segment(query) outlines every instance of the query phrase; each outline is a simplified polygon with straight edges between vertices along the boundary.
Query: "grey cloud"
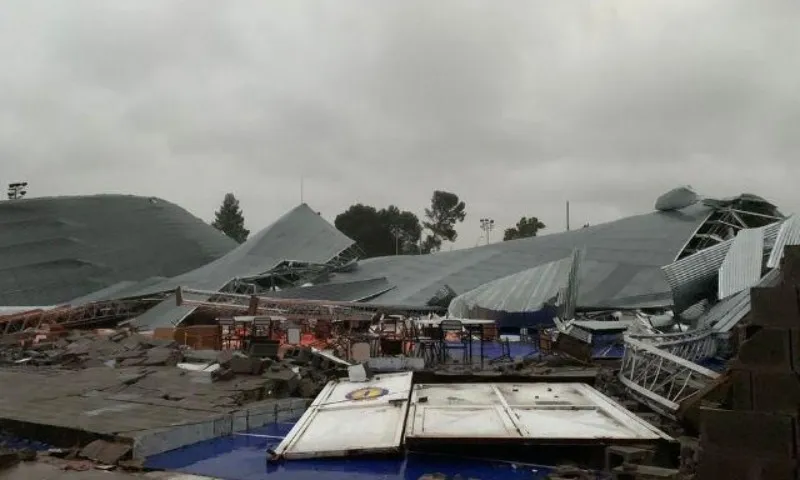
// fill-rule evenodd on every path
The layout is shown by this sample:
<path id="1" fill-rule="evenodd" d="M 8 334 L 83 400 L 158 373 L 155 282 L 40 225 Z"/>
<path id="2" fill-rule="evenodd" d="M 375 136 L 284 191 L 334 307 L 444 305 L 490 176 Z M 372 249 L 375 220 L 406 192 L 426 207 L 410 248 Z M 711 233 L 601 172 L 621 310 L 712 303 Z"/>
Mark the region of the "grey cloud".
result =
<path id="1" fill-rule="evenodd" d="M 690 0 L 442 1 L 169 1 L 111 2 L 79 0 L 51 5 L 23 0 L 6 2 L 0 21 L 0 52 L 7 67 L 0 71 L 0 162 L 6 175 L 31 181 L 31 194 L 119 191 L 165 196 L 207 219 L 228 189 L 240 195 L 251 230 L 262 227 L 298 201 L 299 177 L 306 177 L 306 199 L 331 218 L 355 201 L 384 205 L 394 203 L 421 213 L 434 187 L 454 190 L 466 200 L 470 214 L 458 245 L 470 245 L 478 234 L 477 217 L 490 215 L 501 225 L 511 225 L 520 215 L 537 214 L 555 231 L 563 226 L 563 204 L 570 198 L 574 214 L 592 223 L 650 209 L 658 193 L 687 182 L 708 195 L 728 195 L 747 189 L 768 196 L 791 211 L 800 205 L 792 178 L 796 178 L 800 106 L 799 5 L 787 0 Z"/>

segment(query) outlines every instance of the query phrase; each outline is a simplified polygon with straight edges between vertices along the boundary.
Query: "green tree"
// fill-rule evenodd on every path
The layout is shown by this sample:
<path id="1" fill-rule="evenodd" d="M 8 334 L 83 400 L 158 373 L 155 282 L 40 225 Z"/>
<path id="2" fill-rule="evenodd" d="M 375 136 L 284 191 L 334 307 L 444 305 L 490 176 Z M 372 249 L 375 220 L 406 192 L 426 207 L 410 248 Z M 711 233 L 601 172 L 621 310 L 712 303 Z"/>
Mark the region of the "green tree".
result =
<path id="1" fill-rule="evenodd" d="M 250 231 L 244 227 L 244 217 L 239 205 L 239 200 L 231 193 L 227 193 L 219 210 L 215 212 L 215 220 L 211 225 L 239 243 L 243 243 L 246 241 Z"/>
<path id="2" fill-rule="evenodd" d="M 455 229 L 456 224 L 464 221 L 466 215 L 464 202 L 460 200 L 456 194 L 450 192 L 435 190 L 431 199 L 431 207 L 425 209 L 425 215 L 427 219 L 423 224 L 426 229 L 430 232 L 426 237 L 422 244 L 422 251 L 426 253 L 440 250 L 443 241 L 447 241 L 454 242 L 457 238 L 457 233 Z"/>
<path id="3" fill-rule="evenodd" d="M 538 232 L 547 226 L 536 217 L 522 217 L 517 223 L 515 227 L 509 228 L 504 231 L 504 241 L 537 236 Z"/>
<path id="4" fill-rule="evenodd" d="M 402 211 L 394 205 L 378 210 L 374 207 L 356 203 L 335 218 L 334 224 L 337 229 L 355 241 L 363 251 L 366 258 L 399 254 L 412 254 L 419 253 L 418 246 L 422 231 L 420 221 L 414 213 L 407 211 Z"/>

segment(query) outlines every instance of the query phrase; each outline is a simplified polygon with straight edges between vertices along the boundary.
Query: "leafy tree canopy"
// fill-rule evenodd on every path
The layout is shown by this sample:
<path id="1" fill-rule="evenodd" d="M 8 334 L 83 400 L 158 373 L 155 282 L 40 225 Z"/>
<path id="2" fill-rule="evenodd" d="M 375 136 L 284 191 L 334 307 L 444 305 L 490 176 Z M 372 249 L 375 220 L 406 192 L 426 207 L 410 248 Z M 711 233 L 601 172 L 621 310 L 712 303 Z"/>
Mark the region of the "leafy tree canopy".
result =
<path id="1" fill-rule="evenodd" d="M 219 210 L 215 212 L 215 219 L 212 226 L 239 243 L 242 243 L 246 241 L 250 231 L 244 227 L 244 217 L 239 205 L 239 200 L 231 193 L 227 193 L 224 198 L 221 206 Z"/>
<path id="2" fill-rule="evenodd" d="M 509 228 L 505 230 L 503 240 L 506 241 L 520 238 L 524 238 L 537 236 L 538 232 L 547 226 L 536 217 L 522 217 L 517 223 L 515 227 Z"/>
<path id="3" fill-rule="evenodd" d="M 452 242 L 456 240 L 457 234 L 454 226 L 458 223 L 463 222 L 466 216 L 465 207 L 465 203 L 459 199 L 458 195 L 450 192 L 435 190 L 431 199 L 431 207 L 425 209 L 425 216 L 427 220 L 422 225 L 431 232 L 426 237 L 422 244 L 422 248 L 423 252 L 431 252 L 440 250 L 443 241 L 448 241 Z"/>
<path id="4" fill-rule="evenodd" d="M 356 203 L 335 218 L 334 224 L 337 229 L 355 241 L 364 252 L 366 258 L 391 255 L 396 253 L 405 254 L 412 254 L 419 253 L 418 246 L 422 231 L 420 221 L 414 213 L 407 211 L 402 211 L 394 205 L 378 210 L 374 207 Z"/>

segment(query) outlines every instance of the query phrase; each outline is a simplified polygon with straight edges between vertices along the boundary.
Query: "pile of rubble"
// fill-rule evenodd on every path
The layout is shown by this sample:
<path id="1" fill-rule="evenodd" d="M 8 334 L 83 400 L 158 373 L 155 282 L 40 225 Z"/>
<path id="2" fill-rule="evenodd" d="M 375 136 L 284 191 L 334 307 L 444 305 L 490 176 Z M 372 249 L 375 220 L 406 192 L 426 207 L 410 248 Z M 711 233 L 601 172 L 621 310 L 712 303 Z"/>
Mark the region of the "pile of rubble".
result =
<path id="1" fill-rule="evenodd" d="M 141 368 L 141 376 L 152 375 L 157 367 L 171 367 L 175 374 L 189 377 L 193 383 L 214 383 L 234 380 L 239 376 L 256 377 L 271 383 L 268 397 L 293 397 L 314 398 L 331 378 L 346 375 L 346 362 L 320 352 L 305 348 L 296 348 L 286 351 L 283 359 L 251 357 L 239 352 L 206 350 L 193 350 L 174 341 L 152 338 L 127 330 L 118 330 L 109 334 L 72 330 L 50 335 L 34 340 L 3 339 L 0 343 L 0 367 L 8 368 L 67 369 L 86 369 L 103 367 L 122 369 Z M 162 377 L 166 372 L 158 372 Z"/>

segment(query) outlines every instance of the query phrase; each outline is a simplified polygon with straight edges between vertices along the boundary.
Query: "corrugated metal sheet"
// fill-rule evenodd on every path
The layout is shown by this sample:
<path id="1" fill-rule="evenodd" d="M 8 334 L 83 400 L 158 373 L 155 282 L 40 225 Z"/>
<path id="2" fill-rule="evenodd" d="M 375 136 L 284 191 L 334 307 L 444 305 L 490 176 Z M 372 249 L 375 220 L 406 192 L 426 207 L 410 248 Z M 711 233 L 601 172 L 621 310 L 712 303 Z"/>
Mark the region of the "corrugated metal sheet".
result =
<path id="1" fill-rule="evenodd" d="M 573 253 L 565 291 L 565 297 L 563 300 L 563 310 L 561 314 L 564 319 L 570 319 L 574 318 L 578 300 L 580 281 L 580 276 L 579 276 L 581 265 L 586 254 L 585 249 L 576 249 Z"/>
<path id="2" fill-rule="evenodd" d="M 205 265 L 233 250 L 238 244 L 203 221 L 176 205 L 161 199 L 123 195 L 98 195 L 94 196 L 37 198 L 0 202 L 0 305 L 29 305 L 60 304 L 125 281 L 137 282 L 152 277 L 172 277 Z"/>
<path id="3" fill-rule="evenodd" d="M 358 280 L 385 276 L 389 282 L 397 287 L 375 299 L 375 303 L 414 305 L 423 305 L 444 285 L 449 285 L 457 294 L 465 293 L 491 281 L 570 256 L 576 248 L 587 250 L 579 273 L 580 285 L 577 307 L 627 308 L 667 306 L 672 304 L 672 294 L 660 267 L 673 261 L 688 239 L 711 211 L 708 207 L 698 204 L 679 211 L 648 213 L 576 230 L 429 255 L 379 257 L 361 261 L 356 271 L 337 274 L 334 282 Z"/>
<path id="4" fill-rule="evenodd" d="M 458 296 L 451 301 L 448 311 L 449 316 L 457 318 L 469 318 L 473 309 L 477 307 L 498 312 L 531 312 L 541 310 L 545 304 L 555 306 L 557 298 L 562 291 L 566 290 L 573 261 L 573 256 L 535 267 L 485 284 L 475 289 Z"/>
<path id="5" fill-rule="evenodd" d="M 700 251 L 663 267 L 662 270 L 672 291 L 674 303 L 676 311 L 680 312 L 692 306 L 704 297 L 709 288 L 714 288 L 714 281 L 735 239 L 731 239 Z M 778 222 L 755 230 L 761 230 L 765 244 L 774 242 L 782 223 Z"/>
<path id="6" fill-rule="evenodd" d="M 777 236 L 769 258 L 767 264 L 767 268 L 777 268 L 780 264 L 786 246 L 793 245 L 800 245 L 800 220 L 797 216 L 793 215 L 783 222 Z"/>
<path id="7" fill-rule="evenodd" d="M 750 289 L 745 289 L 730 297 L 716 304 L 703 316 L 698 320 L 697 329 L 703 329 L 711 327 L 715 332 L 724 333 L 729 331 L 734 327 L 750 312 L 751 304 Z M 756 286 L 763 287 L 774 286 L 780 281 L 780 271 L 776 269 L 770 271 L 760 280 Z"/>
<path id="8" fill-rule="evenodd" d="M 169 291 L 181 286 L 201 290 L 218 291 L 236 277 L 242 278 L 262 275 L 286 260 L 317 264 L 325 264 L 355 243 L 339 231 L 305 204 L 301 204 L 287 213 L 278 220 L 223 257 L 207 265 L 154 286 L 149 286 L 136 294 L 144 294 L 154 291 Z M 176 305 L 168 299 L 134 320 L 133 325 L 152 328 L 179 324 L 193 309 Z"/>
<path id="9" fill-rule="evenodd" d="M 760 229 L 745 229 L 738 232 L 720 268 L 718 278 L 718 298 L 723 299 L 749 288 L 758 283 L 762 275 L 762 267 L 764 259 L 764 231 Z"/>
<path id="10" fill-rule="evenodd" d="M 731 239 L 700 251 L 663 267 L 662 270 L 672 290 L 675 309 L 680 312 L 692 306 L 699 300 L 698 292 L 702 292 L 706 289 L 705 285 L 712 281 L 717 274 L 733 242 Z"/>

